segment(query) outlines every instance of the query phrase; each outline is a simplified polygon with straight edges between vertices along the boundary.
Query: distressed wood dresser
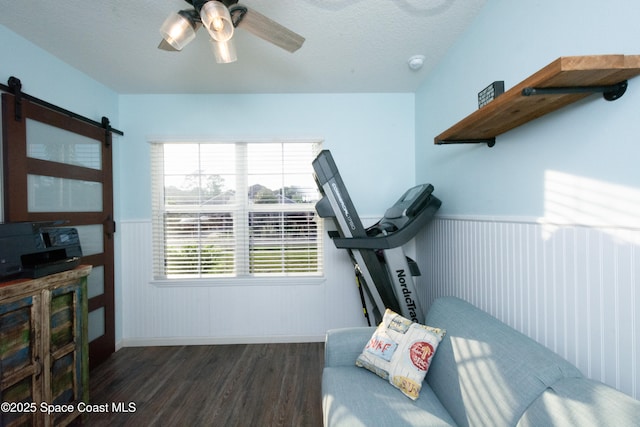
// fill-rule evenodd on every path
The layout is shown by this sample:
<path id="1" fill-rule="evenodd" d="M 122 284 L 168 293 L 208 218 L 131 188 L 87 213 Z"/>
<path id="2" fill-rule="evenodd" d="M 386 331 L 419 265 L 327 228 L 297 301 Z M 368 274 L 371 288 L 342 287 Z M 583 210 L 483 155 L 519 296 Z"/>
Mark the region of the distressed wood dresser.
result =
<path id="1" fill-rule="evenodd" d="M 79 415 L 82 408 L 81 402 L 88 403 L 88 340 L 87 317 L 87 277 L 92 267 L 82 265 L 74 269 L 35 279 L 20 279 L 0 284 L 0 400 L 2 407 L 0 414 L 0 426 L 27 425 L 42 426 L 57 425 L 67 425 Z"/>

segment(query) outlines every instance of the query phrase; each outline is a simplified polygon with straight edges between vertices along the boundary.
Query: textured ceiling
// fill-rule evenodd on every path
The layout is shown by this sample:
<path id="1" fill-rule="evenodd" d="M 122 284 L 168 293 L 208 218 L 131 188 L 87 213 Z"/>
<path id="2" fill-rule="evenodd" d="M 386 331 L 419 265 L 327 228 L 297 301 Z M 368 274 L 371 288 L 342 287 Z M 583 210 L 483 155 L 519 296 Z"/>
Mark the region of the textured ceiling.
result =
<path id="1" fill-rule="evenodd" d="M 204 29 L 200 29 L 195 40 L 180 52 L 169 52 L 157 49 L 160 38 L 158 29 L 169 13 L 191 7 L 182 0 L 23 0 L 0 0 L 0 23 L 26 39 L 119 93 L 338 93 L 361 92 L 414 92 L 429 72 L 470 23 L 486 0 L 245 0 L 240 2 L 305 37 L 306 41 L 300 50 L 292 54 L 238 28 L 234 37 L 239 61 L 229 64 L 217 64 L 209 48 L 208 35 Z M 408 58 L 416 54 L 425 55 L 425 65 L 420 71 L 412 71 L 407 64 Z"/>

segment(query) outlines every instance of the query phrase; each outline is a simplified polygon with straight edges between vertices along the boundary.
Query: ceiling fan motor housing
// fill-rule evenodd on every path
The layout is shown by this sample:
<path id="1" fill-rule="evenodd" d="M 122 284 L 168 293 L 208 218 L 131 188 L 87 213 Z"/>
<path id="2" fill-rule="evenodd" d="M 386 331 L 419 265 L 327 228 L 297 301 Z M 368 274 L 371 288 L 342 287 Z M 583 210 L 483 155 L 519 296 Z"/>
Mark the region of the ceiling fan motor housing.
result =
<path id="1" fill-rule="evenodd" d="M 200 10 L 204 4 L 211 0 L 185 0 L 185 1 L 193 6 L 196 10 L 200 11 Z M 213 0 L 214 1 L 218 1 L 228 7 L 238 3 L 238 0 Z"/>

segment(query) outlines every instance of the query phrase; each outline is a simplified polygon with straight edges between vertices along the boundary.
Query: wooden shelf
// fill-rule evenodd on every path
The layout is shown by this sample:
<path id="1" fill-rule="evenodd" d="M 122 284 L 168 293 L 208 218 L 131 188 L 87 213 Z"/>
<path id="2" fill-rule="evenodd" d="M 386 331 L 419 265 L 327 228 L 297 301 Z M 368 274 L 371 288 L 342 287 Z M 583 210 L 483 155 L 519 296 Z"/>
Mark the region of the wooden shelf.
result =
<path id="1" fill-rule="evenodd" d="M 480 142 L 493 146 L 495 137 L 523 124 L 584 98 L 595 92 L 620 91 L 612 98 L 617 99 L 626 90 L 626 80 L 640 74 L 640 55 L 597 55 L 593 56 L 583 56 L 561 57 L 551 63 L 495 99 L 466 117 L 436 137 L 435 144 L 467 143 Z M 544 93 L 524 95 L 523 91 L 530 88 L 543 89 L 553 88 L 552 93 Z"/>

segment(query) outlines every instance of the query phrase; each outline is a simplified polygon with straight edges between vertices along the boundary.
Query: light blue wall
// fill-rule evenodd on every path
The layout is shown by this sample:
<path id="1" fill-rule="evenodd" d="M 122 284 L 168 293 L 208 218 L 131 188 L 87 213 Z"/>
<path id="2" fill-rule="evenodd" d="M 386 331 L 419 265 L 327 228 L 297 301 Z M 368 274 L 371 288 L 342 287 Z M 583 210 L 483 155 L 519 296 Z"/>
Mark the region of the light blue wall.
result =
<path id="1" fill-rule="evenodd" d="M 419 285 L 425 305 L 442 295 L 455 295 L 471 302 L 548 347 L 576 365 L 586 376 L 606 383 L 638 399 L 640 385 L 638 349 L 638 283 L 640 258 L 640 175 L 637 164 L 640 156 L 640 76 L 630 80 L 625 96 L 610 103 L 597 94 L 496 137 L 496 145 L 433 145 L 434 137 L 477 109 L 477 92 L 496 80 L 504 80 L 507 90 L 561 56 L 608 54 L 640 54 L 640 2 L 634 0 L 590 1 L 566 0 L 489 0 L 472 24 L 416 93 L 416 179 L 432 182 L 443 204 L 437 217 L 416 240 L 417 261 L 423 271 Z"/>
<path id="2" fill-rule="evenodd" d="M 494 80 L 504 80 L 507 90 L 560 56 L 605 54 L 640 54 L 640 24 L 640 2 L 633 0 L 616 0 L 608 2 L 568 0 L 564 1 L 544 0 L 527 1 L 489 0 L 469 29 L 454 46 L 416 94 L 416 180 L 432 182 L 443 201 L 442 214 L 540 217 L 548 215 L 552 184 L 550 174 L 576 180 L 583 186 L 590 182 L 602 184 L 603 188 L 636 198 L 640 183 L 637 161 L 640 156 L 640 77 L 630 80 L 628 91 L 619 101 L 608 102 L 596 95 L 499 136 L 495 148 L 479 145 L 434 146 L 433 138 L 477 108 L 477 93 Z M 637 203 L 632 209 L 636 213 L 640 212 Z"/>
<path id="3" fill-rule="evenodd" d="M 118 128 L 118 94 L 79 71 L 75 69 L 9 30 L 4 26 L 0 25 L 0 81 L 6 85 L 9 77 L 14 76 L 20 79 L 22 84 L 22 91 L 36 97 L 99 122 L 103 116 L 109 117 L 112 127 Z"/>
<path id="4" fill-rule="evenodd" d="M 323 147 L 331 150 L 360 215 L 381 214 L 403 191 L 415 182 L 413 163 L 414 153 L 414 94 L 294 94 L 290 95 L 121 95 L 120 100 L 121 122 L 126 135 L 123 139 L 120 163 L 122 170 L 118 191 L 123 220 L 149 219 L 151 215 L 149 144 L 150 140 L 237 138 L 269 139 L 274 138 L 319 138 L 324 140 Z"/>

